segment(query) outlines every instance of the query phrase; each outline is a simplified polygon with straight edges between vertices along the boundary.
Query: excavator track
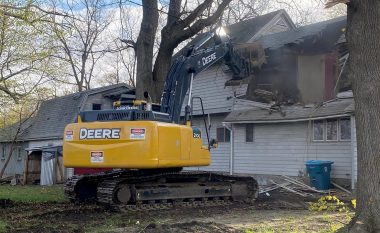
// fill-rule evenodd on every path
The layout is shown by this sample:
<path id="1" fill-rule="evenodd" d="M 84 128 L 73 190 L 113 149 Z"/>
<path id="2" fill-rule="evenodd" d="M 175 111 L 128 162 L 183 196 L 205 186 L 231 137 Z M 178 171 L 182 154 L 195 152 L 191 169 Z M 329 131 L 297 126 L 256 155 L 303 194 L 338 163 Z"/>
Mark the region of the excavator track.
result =
<path id="1" fill-rule="evenodd" d="M 95 201 L 113 209 L 133 211 L 170 209 L 176 206 L 193 207 L 207 206 L 226 205 L 235 202 L 252 202 L 257 198 L 258 192 L 258 184 L 254 178 L 246 176 L 234 176 L 216 173 L 204 172 L 171 172 L 152 174 L 142 174 L 137 172 L 125 171 L 115 171 L 90 175 L 74 176 L 66 183 L 65 190 L 65 194 L 72 202 Z"/>

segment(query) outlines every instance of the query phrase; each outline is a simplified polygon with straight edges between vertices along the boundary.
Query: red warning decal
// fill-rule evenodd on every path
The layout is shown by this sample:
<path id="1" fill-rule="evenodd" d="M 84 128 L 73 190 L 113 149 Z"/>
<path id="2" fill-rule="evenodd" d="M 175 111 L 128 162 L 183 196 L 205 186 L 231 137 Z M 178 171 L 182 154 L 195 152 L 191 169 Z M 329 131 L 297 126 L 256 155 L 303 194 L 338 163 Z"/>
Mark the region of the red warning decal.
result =
<path id="1" fill-rule="evenodd" d="M 145 139 L 146 131 L 146 129 L 142 128 L 131 128 L 130 133 L 130 139 L 138 139 L 142 140 L 140 139 Z"/>

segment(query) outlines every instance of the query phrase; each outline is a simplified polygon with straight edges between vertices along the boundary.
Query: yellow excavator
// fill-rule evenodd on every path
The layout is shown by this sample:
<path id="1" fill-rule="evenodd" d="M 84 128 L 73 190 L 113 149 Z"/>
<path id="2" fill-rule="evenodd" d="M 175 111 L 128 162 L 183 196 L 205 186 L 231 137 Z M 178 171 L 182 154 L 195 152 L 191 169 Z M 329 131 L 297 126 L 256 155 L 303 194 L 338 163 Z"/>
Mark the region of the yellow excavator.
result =
<path id="1" fill-rule="evenodd" d="M 107 205 L 132 209 L 162 209 L 177 205 L 195 206 L 224 204 L 236 201 L 252 202 L 258 196 L 258 185 L 255 179 L 249 176 L 241 176 L 202 171 L 182 171 L 185 167 L 210 166 L 210 149 L 217 146 L 216 139 L 210 140 L 205 115 L 203 111 L 206 135 L 208 144 L 203 146 L 201 129 L 192 125 L 192 105 L 195 98 L 199 98 L 203 110 L 203 105 L 200 97 L 192 97 L 192 87 L 193 81 L 197 74 L 219 61 L 223 60 L 233 75 L 233 79 L 240 80 L 250 75 L 250 66 L 248 61 L 240 56 L 233 48 L 230 40 L 223 40 L 214 33 L 210 33 L 206 38 L 196 45 L 188 48 L 186 54 L 178 57 L 169 70 L 162 95 L 161 104 L 153 104 L 148 92 L 143 93 L 146 100 L 137 100 L 133 98 L 124 98 L 114 103 L 114 109 L 108 110 L 81 111 L 75 123 L 70 124 L 65 127 L 63 149 L 63 159 L 65 167 L 80 168 L 114 168 L 110 171 L 84 175 L 76 175 L 67 180 L 65 187 L 65 195 L 73 202 L 95 201 Z M 200 48 L 213 37 L 216 42 L 212 46 L 205 49 Z M 187 96 L 187 103 L 183 116 L 181 116 L 181 108 Z"/>

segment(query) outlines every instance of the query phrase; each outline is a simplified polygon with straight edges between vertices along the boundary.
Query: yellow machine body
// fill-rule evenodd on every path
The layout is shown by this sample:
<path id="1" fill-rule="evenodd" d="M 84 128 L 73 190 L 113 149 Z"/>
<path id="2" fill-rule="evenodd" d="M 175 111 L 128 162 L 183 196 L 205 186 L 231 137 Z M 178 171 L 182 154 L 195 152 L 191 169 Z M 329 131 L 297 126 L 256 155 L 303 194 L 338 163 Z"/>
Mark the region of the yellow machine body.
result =
<path id="1" fill-rule="evenodd" d="M 67 125 L 64 132 L 63 155 L 63 162 L 66 167 L 101 168 L 153 169 L 162 168 L 173 168 L 195 166 L 206 166 L 210 164 L 210 153 L 207 147 L 202 145 L 202 140 L 200 130 L 189 126 L 153 121 L 120 121 L 98 122 L 80 122 Z"/>

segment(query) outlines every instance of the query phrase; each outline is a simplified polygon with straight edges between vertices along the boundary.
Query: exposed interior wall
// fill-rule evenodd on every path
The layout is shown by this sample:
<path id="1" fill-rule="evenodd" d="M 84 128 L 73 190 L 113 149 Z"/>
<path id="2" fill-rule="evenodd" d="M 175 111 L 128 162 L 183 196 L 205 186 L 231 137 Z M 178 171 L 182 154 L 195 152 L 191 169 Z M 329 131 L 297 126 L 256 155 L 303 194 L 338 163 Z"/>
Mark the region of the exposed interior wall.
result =
<path id="1" fill-rule="evenodd" d="M 274 99 L 278 102 L 283 103 L 299 103 L 299 92 L 297 82 L 297 59 L 296 52 L 289 48 L 283 48 L 275 50 L 266 50 L 267 64 L 264 64 L 255 77 L 249 84 L 246 98 L 252 100 L 263 102 L 268 102 Z M 256 94 L 256 89 L 268 91 L 274 94 L 274 98 L 266 99 Z"/>
<path id="2" fill-rule="evenodd" d="M 323 160 L 329 160 L 334 162 L 331 174 L 333 178 L 351 179 L 352 164 L 351 161 L 351 141 L 323 142 L 313 142 L 311 139 L 311 126 L 306 122 L 301 122 L 297 123 L 258 124 L 254 124 L 254 141 L 249 143 L 245 142 L 245 124 L 235 124 L 234 153 L 234 164 L 233 169 L 235 173 L 271 175 L 305 176 L 305 162 L 312 159 Z"/>
<path id="3" fill-rule="evenodd" d="M 307 103 L 314 103 L 323 102 L 325 95 L 325 55 L 316 55 L 312 56 L 298 56 L 298 88 L 301 94 L 302 102 Z"/>

